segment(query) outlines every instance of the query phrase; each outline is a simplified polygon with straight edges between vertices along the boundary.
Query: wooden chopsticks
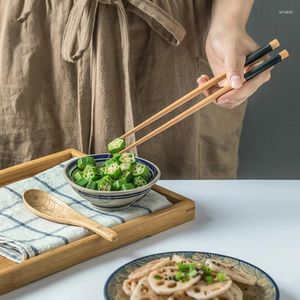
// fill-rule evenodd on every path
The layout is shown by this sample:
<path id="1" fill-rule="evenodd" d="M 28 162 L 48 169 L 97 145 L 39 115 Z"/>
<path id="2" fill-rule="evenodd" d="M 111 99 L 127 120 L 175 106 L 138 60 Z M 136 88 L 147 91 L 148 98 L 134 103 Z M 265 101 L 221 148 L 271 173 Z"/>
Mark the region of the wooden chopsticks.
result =
<path id="1" fill-rule="evenodd" d="M 127 132 L 119 138 L 125 138 L 147 126 L 163 116 L 167 114 L 200 94 L 202 92 L 215 85 L 226 78 L 225 72 L 217 75 L 201 86 L 196 88 L 157 113 Z M 125 148 L 121 153 L 129 150 L 141 144 L 184 119 L 192 114 L 208 105 L 219 97 L 232 89 L 229 85 L 224 87 L 188 109 L 151 132 Z M 245 81 L 249 80 L 288 57 L 288 52 L 284 49 L 276 56 L 265 61 L 251 69 L 251 70 L 244 74 Z M 260 58 L 269 53 L 280 45 L 278 40 L 274 39 L 247 56 L 245 66 L 252 64 Z"/>

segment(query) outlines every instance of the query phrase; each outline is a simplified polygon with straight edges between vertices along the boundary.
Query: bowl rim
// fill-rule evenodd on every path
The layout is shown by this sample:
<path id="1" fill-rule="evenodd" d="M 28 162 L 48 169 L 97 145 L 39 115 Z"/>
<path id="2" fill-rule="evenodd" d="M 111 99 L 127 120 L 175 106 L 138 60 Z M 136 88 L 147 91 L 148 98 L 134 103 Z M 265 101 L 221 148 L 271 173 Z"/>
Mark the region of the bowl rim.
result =
<path id="1" fill-rule="evenodd" d="M 153 163 L 146 159 L 137 156 L 136 158 L 144 161 L 148 163 L 153 166 L 156 170 L 157 171 L 157 175 L 148 183 L 144 186 L 128 190 L 120 191 L 105 191 L 93 190 L 82 187 L 78 185 L 70 179 L 67 173 L 67 170 L 71 163 L 78 160 L 80 157 L 75 158 L 66 164 L 63 170 L 63 173 L 64 177 L 69 184 L 73 187 L 82 192 L 87 194 L 100 195 L 108 195 L 112 196 L 123 195 L 134 193 L 142 192 L 150 188 L 160 179 L 161 173 L 160 169 Z M 90 156 L 92 157 L 100 155 L 112 155 L 109 153 L 98 153 L 100 154 L 95 154 L 87 155 L 85 156 Z M 116 199 L 111 199 L 114 200 Z"/>

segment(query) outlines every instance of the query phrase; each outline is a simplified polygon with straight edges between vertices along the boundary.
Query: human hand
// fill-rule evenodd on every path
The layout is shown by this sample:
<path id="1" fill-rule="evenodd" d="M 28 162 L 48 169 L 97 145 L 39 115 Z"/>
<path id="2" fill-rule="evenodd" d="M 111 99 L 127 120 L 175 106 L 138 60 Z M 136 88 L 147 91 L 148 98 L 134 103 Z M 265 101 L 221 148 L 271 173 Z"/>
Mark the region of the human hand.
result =
<path id="1" fill-rule="evenodd" d="M 211 88 L 203 93 L 207 96 L 215 92 L 221 86 L 229 83 L 234 90 L 228 92 L 217 99 L 216 103 L 221 106 L 230 109 L 234 108 L 242 103 L 258 89 L 262 85 L 270 79 L 270 69 L 269 69 L 247 82 L 243 83 L 244 67 L 246 56 L 258 48 L 258 46 L 252 38 L 247 33 L 244 29 L 240 29 L 238 26 L 226 27 L 223 26 L 221 29 L 210 29 L 206 42 L 206 52 L 209 63 L 214 75 L 224 72 L 226 72 L 226 80 L 222 82 L 217 86 Z M 210 79 L 207 75 L 202 75 L 197 81 L 199 85 L 204 83 Z"/>

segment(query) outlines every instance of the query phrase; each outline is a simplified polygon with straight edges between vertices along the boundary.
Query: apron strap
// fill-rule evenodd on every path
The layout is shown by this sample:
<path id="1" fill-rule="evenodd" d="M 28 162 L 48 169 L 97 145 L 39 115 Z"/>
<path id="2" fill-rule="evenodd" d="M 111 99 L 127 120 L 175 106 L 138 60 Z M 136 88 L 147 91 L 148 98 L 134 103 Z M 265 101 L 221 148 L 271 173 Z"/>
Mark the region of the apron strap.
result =
<path id="1" fill-rule="evenodd" d="M 22 23 L 27 20 L 27 19 L 32 12 L 33 7 L 35 0 L 22 0 L 24 1 L 22 11 L 20 17 L 16 20 L 20 23 Z"/>
<path id="2" fill-rule="evenodd" d="M 169 14 L 159 6 L 150 0 L 127 0 L 130 5 L 127 7 L 129 11 L 135 13 L 139 16 L 158 34 L 164 39 L 171 44 L 177 46 L 181 43 L 184 38 L 186 34 L 185 28 L 176 20 Z"/>
<path id="3" fill-rule="evenodd" d="M 92 0 L 77 0 L 74 5 L 71 11 L 63 34 L 62 43 L 62 48 L 61 52 L 64 59 L 69 62 L 75 62 L 82 57 L 86 49 L 89 47 L 94 27 L 95 18 L 98 4 L 98 1 Z M 78 42 L 78 48 L 75 53 L 72 52 Z"/>
<path id="4" fill-rule="evenodd" d="M 95 18 L 98 4 L 100 2 L 104 4 L 112 4 L 118 7 L 118 13 L 120 20 L 122 19 L 120 12 L 125 16 L 126 12 L 122 1 L 108 0 L 77 0 L 74 5 L 70 13 L 64 32 L 62 42 L 62 55 L 65 60 L 73 63 L 82 57 L 85 50 L 89 47 L 94 27 Z M 186 34 L 184 27 L 169 14 L 156 4 L 149 0 L 126 0 L 129 5 L 127 5 L 128 10 L 137 14 L 158 34 L 164 39 L 171 44 L 177 46 L 182 42 Z M 75 53 L 73 53 L 76 43 L 78 43 L 78 48 Z M 123 25 L 128 27 L 128 22 L 125 24 L 121 21 Z M 25 0 L 27 2 L 32 2 L 35 0 Z M 128 30 L 128 28 L 125 29 L 121 28 L 121 31 Z"/>

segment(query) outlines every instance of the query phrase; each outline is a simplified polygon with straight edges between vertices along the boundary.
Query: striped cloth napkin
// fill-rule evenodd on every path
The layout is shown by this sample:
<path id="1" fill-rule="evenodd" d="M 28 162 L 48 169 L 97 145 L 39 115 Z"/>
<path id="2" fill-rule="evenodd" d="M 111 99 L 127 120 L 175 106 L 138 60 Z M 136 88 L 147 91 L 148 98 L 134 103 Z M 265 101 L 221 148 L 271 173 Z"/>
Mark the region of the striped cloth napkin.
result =
<path id="1" fill-rule="evenodd" d="M 60 246 L 64 245 L 88 235 L 88 230 L 80 227 L 64 225 L 48 221 L 33 214 L 23 205 L 22 195 L 25 190 L 33 188 L 43 190 L 52 193 L 73 208 L 82 214 L 106 226 L 110 227 L 164 208 L 172 204 L 165 197 L 153 191 L 151 191 L 137 203 L 125 210 L 109 212 L 100 211 L 90 203 L 79 196 L 66 182 L 62 174 L 62 170 L 67 161 L 32 177 L 19 181 L 1 188 L 0 189 L 0 255 L 19 263 L 25 260 Z"/>

